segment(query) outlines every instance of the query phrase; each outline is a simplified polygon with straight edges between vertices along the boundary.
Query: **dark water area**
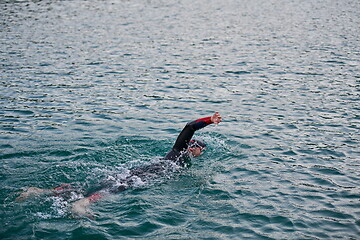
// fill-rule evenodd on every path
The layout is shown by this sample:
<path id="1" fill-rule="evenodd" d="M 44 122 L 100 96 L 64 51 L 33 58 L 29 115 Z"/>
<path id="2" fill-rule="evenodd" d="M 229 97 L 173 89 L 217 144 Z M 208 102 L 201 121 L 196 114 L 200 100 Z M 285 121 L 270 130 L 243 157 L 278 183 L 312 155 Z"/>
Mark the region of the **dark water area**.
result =
<path id="1" fill-rule="evenodd" d="M 0 0 L 0 11 L 0 239 L 359 239 L 360 233 L 360 97 L 360 2 L 353 0 L 338 1 L 212 0 L 208 1 L 168 0 L 20 1 Z M 218 110 L 225 120 L 217 126 L 210 126 L 197 132 L 196 136 L 207 143 L 208 149 L 201 157 L 192 160 L 192 165 L 151 182 L 141 182 L 135 187 L 103 199 L 91 206 L 95 219 L 79 219 L 71 217 L 70 206 L 81 194 L 67 200 L 54 196 L 41 196 L 22 202 L 15 201 L 21 189 L 27 187 L 52 188 L 64 183 L 73 183 L 85 192 L 103 180 L 129 169 L 158 161 L 171 147 L 186 122 L 209 115 Z"/>

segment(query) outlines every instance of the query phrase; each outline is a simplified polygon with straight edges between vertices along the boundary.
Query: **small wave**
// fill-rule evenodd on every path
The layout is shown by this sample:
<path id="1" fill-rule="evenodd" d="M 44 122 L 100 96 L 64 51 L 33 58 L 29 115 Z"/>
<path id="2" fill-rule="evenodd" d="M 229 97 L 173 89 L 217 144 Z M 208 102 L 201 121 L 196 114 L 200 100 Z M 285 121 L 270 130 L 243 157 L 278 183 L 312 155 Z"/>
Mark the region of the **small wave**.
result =
<path id="1" fill-rule="evenodd" d="M 67 217 L 70 213 L 69 209 L 72 202 L 73 202 L 82 198 L 84 196 L 81 194 L 79 194 L 75 192 L 71 192 L 70 197 L 67 199 L 57 196 L 53 196 L 45 198 L 43 202 L 41 203 L 40 204 L 44 210 L 42 211 L 35 212 L 33 215 L 38 218 L 43 219 L 49 219 L 62 218 Z"/>

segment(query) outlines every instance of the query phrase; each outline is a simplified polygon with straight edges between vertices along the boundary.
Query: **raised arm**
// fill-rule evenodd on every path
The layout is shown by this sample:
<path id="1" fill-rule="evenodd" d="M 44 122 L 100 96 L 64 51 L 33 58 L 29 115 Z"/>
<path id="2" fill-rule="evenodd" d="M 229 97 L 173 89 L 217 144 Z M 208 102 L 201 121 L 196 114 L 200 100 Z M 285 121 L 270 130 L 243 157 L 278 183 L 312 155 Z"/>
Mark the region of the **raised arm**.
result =
<path id="1" fill-rule="evenodd" d="M 189 143 L 195 132 L 196 131 L 209 125 L 213 123 L 217 124 L 221 122 L 223 120 L 218 112 L 215 112 L 212 116 L 199 119 L 196 120 L 188 123 L 187 124 L 179 135 L 173 147 L 173 149 L 179 152 L 183 151 L 183 150 L 187 149 Z"/>

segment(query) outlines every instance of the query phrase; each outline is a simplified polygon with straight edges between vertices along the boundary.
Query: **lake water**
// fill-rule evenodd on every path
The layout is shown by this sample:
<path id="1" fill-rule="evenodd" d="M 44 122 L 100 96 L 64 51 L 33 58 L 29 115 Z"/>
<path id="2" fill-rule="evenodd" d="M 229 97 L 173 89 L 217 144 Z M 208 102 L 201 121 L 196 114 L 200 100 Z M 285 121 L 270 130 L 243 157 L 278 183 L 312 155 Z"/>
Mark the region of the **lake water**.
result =
<path id="1" fill-rule="evenodd" d="M 152 0 L 32 1 L 0 0 L 0 213 L 0 239 L 326 239 L 359 239 L 360 233 L 360 29 L 360 1 L 230 0 Z M 53 188 L 63 183 L 72 183 L 84 191 L 119 172 L 156 161 L 167 153 L 186 122 L 209 115 L 218 110 L 225 120 L 220 124 L 197 131 L 196 136 L 208 144 L 207 152 L 192 162 L 192 166 L 101 200 L 91 206 L 95 219 L 73 219 L 69 211 L 72 200 L 52 196 L 41 196 L 22 202 L 14 201 L 23 187 Z"/>

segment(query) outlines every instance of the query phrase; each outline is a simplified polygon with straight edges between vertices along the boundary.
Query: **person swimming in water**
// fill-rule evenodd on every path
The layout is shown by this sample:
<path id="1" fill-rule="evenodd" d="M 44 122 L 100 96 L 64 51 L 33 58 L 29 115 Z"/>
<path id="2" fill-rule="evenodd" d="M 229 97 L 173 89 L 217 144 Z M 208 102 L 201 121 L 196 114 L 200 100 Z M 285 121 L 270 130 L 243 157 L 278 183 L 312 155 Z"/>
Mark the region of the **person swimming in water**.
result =
<path id="1" fill-rule="evenodd" d="M 99 200 L 110 193 L 117 193 L 125 190 L 133 186 L 137 180 L 146 181 L 147 179 L 159 177 L 162 173 L 166 173 L 169 167 L 166 163 L 168 160 L 180 167 L 185 167 L 191 158 L 200 156 L 206 148 L 206 145 L 202 140 L 192 139 L 195 132 L 211 124 L 219 124 L 222 120 L 221 115 L 216 111 L 212 116 L 198 119 L 194 121 L 187 123 L 177 138 L 171 150 L 167 153 L 163 159 L 163 161 L 145 166 L 132 169 L 130 171 L 124 178 L 116 181 L 106 181 L 90 192 L 84 195 L 85 197 L 76 201 L 72 205 L 71 211 L 75 216 L 82 217 L 91 217 L 92 215 L 88 208 L 89 205 Z M 16 200 L 18 201 L 22 201 L 29 197 L 41 194 L 51 194 L 59 196 L 70 193 L 72 191 L 78 191 L 72 187 L 71 184 L 64 184 L 53 189 L 42 189 L 34 187 L 29 188 L 21 194 Z"/>

